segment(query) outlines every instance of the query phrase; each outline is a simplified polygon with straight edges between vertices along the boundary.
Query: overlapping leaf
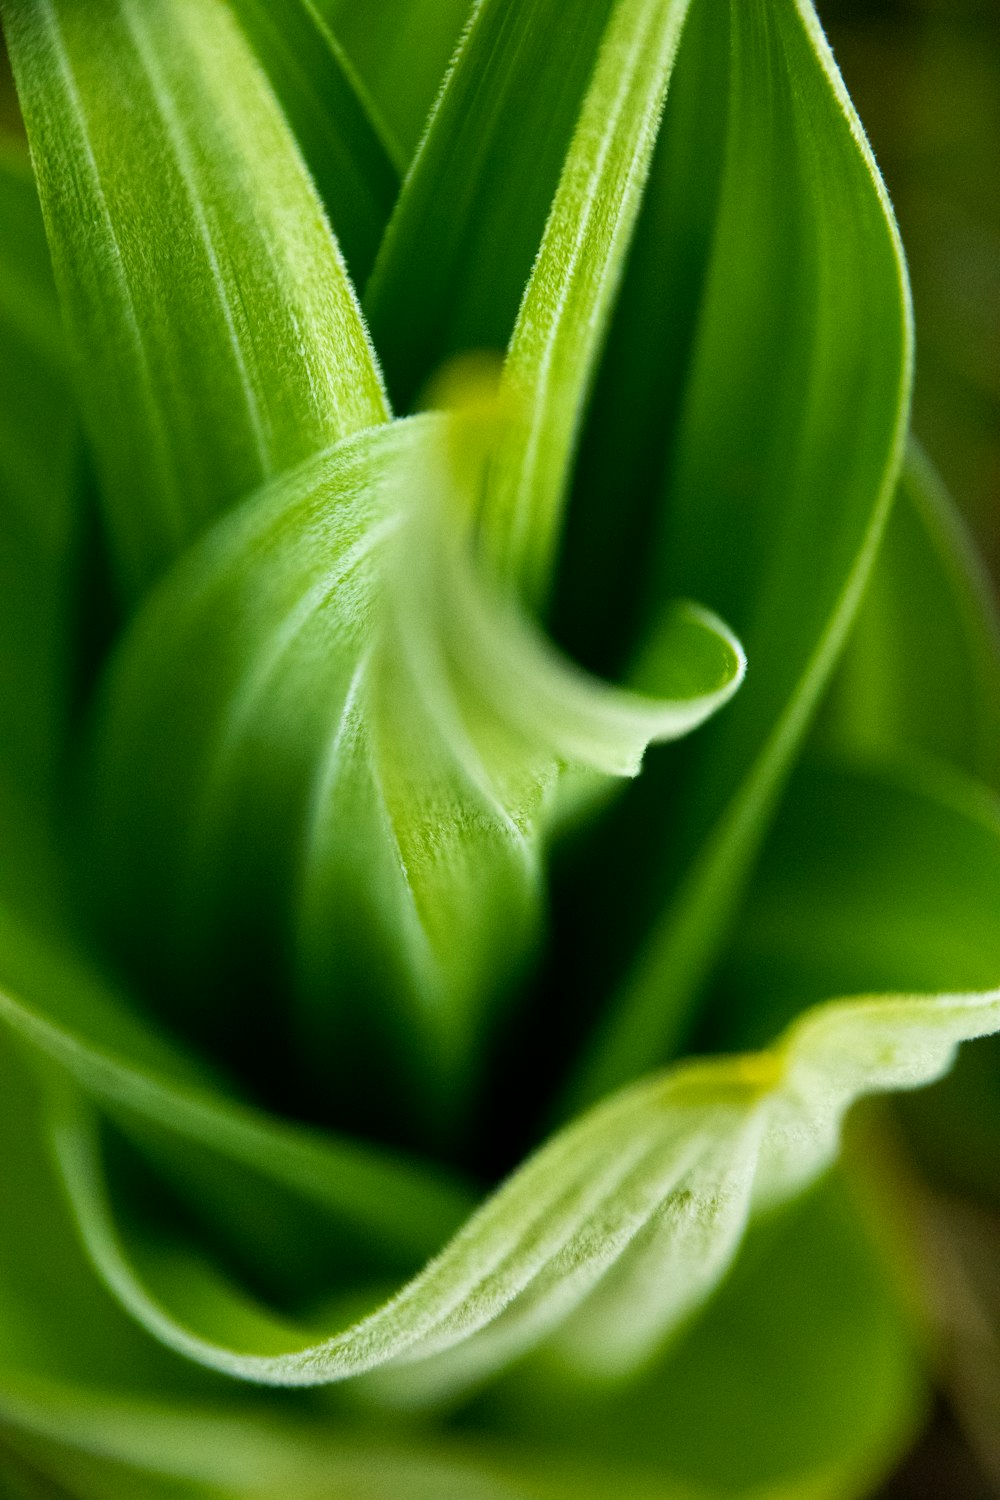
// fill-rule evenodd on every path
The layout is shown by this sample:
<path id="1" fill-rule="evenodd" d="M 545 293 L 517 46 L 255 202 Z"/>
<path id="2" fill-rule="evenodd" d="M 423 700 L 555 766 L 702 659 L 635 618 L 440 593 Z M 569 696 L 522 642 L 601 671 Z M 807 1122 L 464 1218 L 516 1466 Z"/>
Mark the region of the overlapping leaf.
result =
<path id="1" fill-rule="evenodd" d="M 565 25 L 565 10 L 553 0 L 488 1 L 477 8 L 404 186 L 363 300 L 396 404 L 405 408 L 444 358 L 466 348 L 506 348 L 538 248 L 604 30 L 615 8 L 611 0 L 588 0 L 576 8 L 573 27 Z"/>
<path id="2" fill-rule="evenodd" d="M 842 644 L 870 567 L 889 506 L 905 432 L 911 356 L 908 298 L 898 239 L 880 181 L 810 5 L 780 0 L 718 8 L 695 5 L 686 29 L 638 235 L 580 463 L 581 483 L 569 516 L 581 612 L 595 609 L 624 652 L 635 645 L 663 593 L 690 592 L 735 621 L 753 665 L 748 686 L 719 733 L 707 732 L 693 753 L 658 756 L 589 861 L 577 863 L 574 889 L 609 914 L 594 944 L 567 945 L 566 961 L 583 986 L 619 987 L 575 1081 L 573 1099 L 594 1097 L 678 1047 L 789 761 Z M 603 511 L 612 482 L 632 561 L 645 559 L 645 576 L 620 591 L 626 629 L 601 606 L 604 522 L 587 520 Z M 623 851 L 634 876 L 627 886 L 600 884 L 610 848 Z M 692 124 L 705 157 L 672 135 Z M 638 334 L 644 357 L 631 366 L 628 350 L 646 318 L 654 325 Z M 566 595 L 562 630 L 573 639 L 572 611 Z M 622 448 L 616 425 L 624 411 L 630 443 Z"/>
<path id="3" fill-rule="evenodd" d="M 565 1365 L 544 1354 L 515 1368 L 479 1398 L 480 1421 L 488 1433 L 498 1430 L 511 1442 L 570 1450 L 596 1464 L 616 1459 L 626 1488 L 639 1473 L 661 1470 L 692 1493 L 717 1492 L 753 1496 L 776 1493 L 832 1497 L 869 1495 L 922 1414 L 918 1341 L 894 1269 L 878 1245 L 846 1173 L 833 1172 L 803 1198 L 751 1228 L 730 1275 L 708 1306 L 681 1333 L 643 1376 L 615 1386 L 575 1379 Z"/>
<path id="4" fill-rule="evenodd" d="M 152 993 L 219 1053 L 255 1046 L 298 1109 L 353 1085 L 383 1126 L 396 1106 L 434 1132 L 460 1101 L 500 986 L 524 959 L 539 912 L 541 839 L 564 767 L 634 774 L 647 741 L 688 730 L 732 693 L 743 656 L 714 616 L 670 598 L 703 597 L 748 635 L 754 666 L 747 697 L 693 754 L 664 756 L 588 866 L 605 934 L 620 925 L 607 885 L 620 886 L 631 972 L 576 1095 L 596 1094 L 658 1060 L 678 1038 L 870 567 L 899 456 L 910 367 L 905 273 L 881 186 L 807 0 L 588 0 L 573 22 L 550 0 L 479 4 L 404 187 L 366 299 L 394 389 L 408 402 L 442 355 L 472 343 L 506 347 L 505 405 L 389 423 L 374 355 L 302 157 L 314 175 L 355 274 L 362 275 L 467 7 L 394 0 L 373 17 L 338 0 L 295 0 L 280 23 L 258 0 L 3 0 L 121 580 L 135 601 L 155 575 L 104 684 L 90 774 L 91 878 Z M 318 1438 L 308 1408 L 228 1381 L 321 1385 L 361 1374 L 368 1401 L 418 1403 L 459 1392 L 534 1348 L 585 1380 L 635 1374 L 721 1280 L 754 1217 L 803 1188 L 834 1156 L 841 1116 L 857 1096 L 938 1077 L 960 1040 L 1000 1026 L 995 946 L 981 938 L 996 910 L 1000 825 L 983 792 L 923 772 L 905 779 L 809 772 L 795 783 L 723 975 L 732 1004 L 717 1026 L 740 1038 L 752 1010 L 766 1052 L 680 1065 L 614 1096 L 542 1147 L 387 1301 L 466 1213 L 467 1193 L 414 1163 L 265 1118 L 136 1017 L 70 942 L 4 913 L 0 1045 L 11 1214 L 0 1228 L 1 1413 L 29 1458 L 83 1496 L 196 1484 L 199 1493 L 574 1496 L 630 1495 L 695 1500 L 750 1480 L 703 1451 L 668 1475 L 656 1455 L 579 1456 L 471 1442 L 442 1456 L 432 1442 Z M 905 578 L 927 566 L 957 600 L 939 675 L 971 689 L 945 750 L 975 770 L 993 767 L 994 643 L 941 507 L 929 501 Z M 907 1360 L 890 1337 L 853 1458 L 834 1461 L 806 1438 L 787 1471 L 754 1470 L 755 1499 L 856 1494 L 911 1412 Z M 557 562 L 556 621 L 587 658 L 668 701 L 608 689 L 572 669 L 510 603 L 509 590 L 544 600 Z M 935 739 L 899 652 L 880 744 L 906 726 Z M 896 607 L 856 680 L 871 684 L 915 622 Z M 44 1117 L 72 1223 L 38 1145 Z M 643 567 L 622 583 L 609 534 Z M 889 997 L 804 1004 L 884 985 Z M 18 452 L 0 425 L 0 477 Z M 710 1327 L 693 1370 L 714 1369 Z M 575 962 L 607 980 L 583 940 Z M 273 1003 L 295 987 L 294 1020 Z M 568 493 L 569 543 L 556 559 Z"/>
<path id="5" fill-rule="evenodd" d="M 312 1058 L 321 1086 L 329 1087 L 337 1056 L 365 1056 L 374 1031 L 381 1065 L 423 1079 L 425 1115 L 442 1097 L 457 1105 L 463 1068 L 478 1047 L 495 989 L 523 953 L 537 914 L 538 836 L 547 798 L 563 761 L 633 775 L 647 741 L 686 732 L 727 698 L 741 677 L 742 655 L 717 622 L 688 607 L 675 611 L 660 637 L 658 702 L 588 682 L 560 661 L 511 609 L 490 601 L 467 553 L 462 515 L 482 466 L 482 416 L 413 419 L 367 433 L 288 476 L 208 537 L 142 612 L 115 669 L 104 704 L 93 817 L 101 883 L 158 965 L 184 984 L 193 1025 L 206 990 L 214 993 L 213 1025 L 228 1028 L 225 997 L 245 1007 L 249 981 L 291 946 L 304 1000 L 298 1042 Z M 344 1036 L 363 1050 L 345 1053 Z"/>
<path id="6" fill-rule="evenodd" d="M 351 1327 L 281 1350 L 278 1330 L 184 1238 L 138 1241 L 116 1217 L 104 1180 L 98 1138 L 88 1109 L 67 1096 L 54 1117 L 54 1143 L 83 1241 L 110 1289 L 156 1337 L 194 1360 L 244 1379 L 291 1385 L 323 1384 L 391 1365 L 386 1391 L 436 1395 L 492 1372 L 559 1327 L 563 1356 L 579 1367 L 610 1375 L 648 1359 L 677 1322 L 710 1292 L 734 1257 L 749 1215 L 797 1193 L 832 1160 L 844 1111 L 860 1094 L 927 1084 L 949 1067 L 957 1042 L 1000 1027 L 1000 1000 L 996 991 L 966 995 L 864 999 L 829 1003 L 805 1015 L 769 1053 L 688 1064 L 625 1090 L 553 1139 L 477 1211 L 441 1255 L 389 1301 Z"/>
<path id="7" fill-rule="evenodd" d="M 280 14 L 262 0 L 238 0 L 234 8 L 242 28 L 264 66 L 327 211 L 355 283 L 365 283 L 400 185 L 393 147 L 379 121 L 376 110 L 336 38 L 312 0 L 296 0 L 282 6 Z"/>
<path id="8" fill-rule="evenodd" d="M 387 0 L 376 9 L 358 6 L 351 0 L 312 0 L 312 5 L 344 47 L 372 99 L 379 119 L 383 121 L 400 163 L 407 166 L 413 156 L 462 31 L 473 9 L 471 0 Z"/>
<path id="9" fill-rule="evenodd" d="M 955 506 L 925 455 L 912 444 L 886 539 L 839 674 L 825 732 L 847 748 L 866 756 L 890 754 L 902 747 L 938 756 L 997 789 L 1000 785 L 1000 634 L 994 590 Z"/>
<path id="10" fill-rule="evenodd" d="M 596 361 L 623 269 L 687 10 L 686 0 L 637 1 L 617 4 L 608 23 L 531 274 L 527 283 L 505 362 L 504 377 L 513 392 L 513 420 L 492 469 L 481 522 L 486 544 L 502 577 L 509 578 L 535 604 L 547 597 L 557 551 L 569 471 Z"/>

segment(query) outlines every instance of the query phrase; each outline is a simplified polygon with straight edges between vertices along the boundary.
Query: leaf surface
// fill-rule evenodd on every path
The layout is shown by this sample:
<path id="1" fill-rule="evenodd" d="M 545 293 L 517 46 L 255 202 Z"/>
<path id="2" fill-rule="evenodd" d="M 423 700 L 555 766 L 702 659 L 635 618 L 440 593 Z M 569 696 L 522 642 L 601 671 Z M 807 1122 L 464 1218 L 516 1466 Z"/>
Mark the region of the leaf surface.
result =
<path id="1" fill-rule="evenodd" d="M 313 187 L 273 94 L 226 5 L 188 0 L 98 0 L 84 8 L 70 0 L 5 0 L 2 13 L 28 131 L 82 400 L 102 481 L 108 529 L 123 589 L 133 596 L 213 518 L 265 479 L 348 433 L 386 419 L 380 379 L 347 275 Z"/>
<path id="2" fill-rule="evenodd" d="M 58 873 L 52 836 L 53 804 L 66 747 L 70 702 L 73 571 L 79 537 L 78 421 L 68 385 L 66 356 L 40 212 L 27 158 L 12 145 L 0 149 L 0 846 L 0 892 L 37 912 L 57 904 Z"/>
<path id="3" fill-rule="evenodd" d="M 406 410 L 433 371 L 450 355 L 472 348 L 504 349 L 510 339 L 525 285 L 537 252 L 613 0 L 586 0 L 575 8 L 573 26 L 565 25 L 565 9 L 554 0 L 485 0 L 476 11 L 405 181 L 363 302 L 397 408 Z"/>
<path id="4" fill-rule="evenodd" d="M 912 989 L 975 989 L 992 985 L 1000 969 L 1000 943 L 992 916 L 1000 897 L 1000 806 L 995 795 L 975 782 L 933 762 L 897 756 L 889 761 L 867 763 L 841 759 L 806 762 L 794 775 L 735 933 L 723 987 L 734 999 L 726 1036 L 738 1044 L 759 1045 L 775 1034 L 797 1010 L 833 990 L 878 990 L 888 986 Z"/>
<path id="5" fill-rule="evenodd" d="M 911 1440 L 925 1409 L 918 1340 L 896 1276 L 848 1184 L 847 1172 L 833 1171 L 798 1201 L 750 1228 L 731 1271 L 708 1304 L 639 1378 L 612 1385 L 581 1380 L 549 1351 L 520 1364 L 478 1398 L 477 1424 L 511 1442 L 571 1451 L 594 1464 L 618 1462 L 623 1475 L 659 1469 L 685 1491 L 745 1496 L 785 1491 L 802 1495 L 869 1496 Z"/>
<path id="6" fill-rule="evenodd" d="M 687 9 L 686 0 L 619 0 L 610 16 L 510 342 L 503 377 L 510 389 L 513 418 L 492 470 L 480 524 L 499 573 L 536 605 L 546 598 L 558 545 L 561 515 L 576 438 L 631 237 Z"/>
<path id="7" fill-rule="evenodd" d="M 413 157 L 457 43 L 473 9 L 472 0 L 385 0 L 376 8 L 358 5 L 352 0 L 312 0 L 316 9 L 342 44 L 371 95 L 401 163 L 408 164 Z"/>
<path id="8" fill-rule="evenodd" d="M 284 1244 L 283 1221 L 316 1241 L 316 1255 L 331 1258 L 330 1241 L 354 1227 L 384 1256 L 418 1260 L 435 1250 L 472 1205 L 468 1192 L 431 1168 L 422 1169 L 415 1160 L 397 1160 L 373 1147 L 294 1126 L 250 1107 L 134 1011 L 63 936 L 59 946 L 48 933 L 41 937 L 8 909 L 2 923 L 0 1017 L 5 1037 L 16 1037 L 39 1060 L 65 1074 L 126 1133 L 140 1140 L 182 1188 L 204 1199 L 205 1171 L 213 1184 L 215 1217 L 225 1212 L 230 1194 L 241 1237 Z"/>
<path id="9" fill-rule="evenodd" d="M 371 102 L 340 45 L 312 0 L 294 0 L 281 6 L 280 16 L 265 0 L 237 0 L 234 9 L 242 28 L 266 71 L 326 209 L 355 284 L 365 284 L 399 187 L 399 169 Z"/>

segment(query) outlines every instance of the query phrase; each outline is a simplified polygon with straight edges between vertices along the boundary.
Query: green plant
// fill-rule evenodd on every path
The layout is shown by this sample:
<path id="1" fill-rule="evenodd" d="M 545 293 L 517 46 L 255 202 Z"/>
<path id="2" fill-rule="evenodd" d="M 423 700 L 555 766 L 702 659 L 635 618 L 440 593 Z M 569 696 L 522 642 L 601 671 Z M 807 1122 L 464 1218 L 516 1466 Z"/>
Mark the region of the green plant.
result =
<path id="1" fill-rule="evenodd" d="M 0 1014 L 4 1180 L 0 1241 L 0 1471 L 14 1492 L 95 1496 L 828 1497 L 866 1494 L 914 1431 L 923 1406 L 925 1335 L 900 1274 L 877 1115 L 852 1171 L 832 1171 L 844 1112 L 862 1095 L 917 1088 L 946 1072 L 959 1042 L 999 1029 L 1000 653 L 989 598 L 950 505 L 916 448 L 902 471 L 913 347 L 905 267 L 885 192 L 808 0 L 585 0 L 482 0 L 469 26 L 455 0 L 285 0 L 0 0 L 35 172 L 12 146 L 2 158 L 0 496 L 3 505 Z"/>

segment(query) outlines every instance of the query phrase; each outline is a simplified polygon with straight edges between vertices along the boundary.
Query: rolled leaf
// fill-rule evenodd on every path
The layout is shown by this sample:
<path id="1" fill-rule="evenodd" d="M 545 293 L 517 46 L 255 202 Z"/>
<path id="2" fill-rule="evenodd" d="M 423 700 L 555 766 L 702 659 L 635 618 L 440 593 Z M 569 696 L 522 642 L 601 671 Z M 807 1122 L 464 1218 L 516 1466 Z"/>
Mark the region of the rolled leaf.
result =
<path id="1" fill-rule="evenodd" d="M 612 775 L 634 775 L 649 741 L 687 733 L 727 700 L 743 676 L 743 653 L 717 620 L 687 605 L 665 617 L 644 686 L 661 696 L 648 698 L 591 681 L 554 652 L 532 626 L 492 592 L 471 554 L 467 531 L 496 424 L 471 410 L 376 428 L 289 475 L 212 533 L 153 597 L 125 641 L 106 688 L 97 741 L 91 812 L 99 885 L 125 941 L 175 987 L 172 1007 L 213 1042 L 231 1027 L 233 1013 L 269 972 L 277 984 L 289 949 L 302 1003 L 292 1044 L 325 1090 L 339 1058 L 364 1056 L 416 1087 L 426 1118 L 446 1096 L 457 1109 L 502 987 L 524 959 L 538 921 L 540 839 L 560 770 L 568 764 Z M 271 1053 L 284 1041 L 274 1008 L 257 1014 Z M 214 986 L 211 1013 L 199 997 Z"/>

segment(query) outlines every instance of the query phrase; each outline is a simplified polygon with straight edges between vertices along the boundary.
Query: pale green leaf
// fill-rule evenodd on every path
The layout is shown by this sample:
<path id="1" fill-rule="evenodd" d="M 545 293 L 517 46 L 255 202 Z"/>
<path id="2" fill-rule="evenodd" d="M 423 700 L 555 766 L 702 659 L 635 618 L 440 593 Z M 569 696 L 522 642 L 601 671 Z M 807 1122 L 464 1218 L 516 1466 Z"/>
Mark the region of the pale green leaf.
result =
<path id="1" fill-rule="evenodd" d="M 134 594 L 210 520 L 265 479 L 346 434 L 385 419 L 381 383 L 350 284 L 308 175 L 271 90 L 223 0 L 97 0 L 83 8 L 73 0 L 3 0 L 2 15 L 30 140 L 90 437 L 100 469 L 108 529 L 123 587 Z"/>
<path id="2" fill-rule="evenodd" d="M 628 454 L 610 425 L 582 445 L 580 472 L 610 482 L 641 573 L 632 585 L 633 642 L 642 639 L 661 599 L 679 593 L 702 599 L 735 625 L 753 666 L 746 687 L 730 713 L 699 740 L 695 754 L 681 748 L 658 756 L 572 877 L 604 914 L 564 956 L 594 1012 L 598 985 L 618 990 L 603 1012 L 570 1092 L 577 1102 L 595 1097 L 679 1048 L 784 776 L 845 638 L 871 567 L 894 487 L 907 420 L 912 348 L 907 286 L 896 229 L 873 161 L 808 0 L 731 5 L 727 21 L 712 7 L 694 6 L 674 72 L 682 108 L 663 122 L 667 133 L 691 117 L 685 68 L 696 67 L 702 117 L 724 110 L 715 189 L 699 181 L 700 162 L 664 136 L 651 180 L 652 203 L 622 295 L 630 328 L 648 306 L 662 335 L 661 361 L 642 364 L 630 388 L 666 386 L 666 413 L 642 397 L 643 423 Z M 663 226 L 655 202 L 664 192 L 679 197 L 678 244 L 643 245 L 643 234 Z M 685 333 L 688 365 L 673 408 L 672 319 Z M 660 280 L 674 300 L 656 303 L 659 257 L 677 253 L 682 269 Z M 579 598 L 602 592 L 601 552 L 591 555 Z M 581 503 L 608 505 L 606 488 L 585 493 Z M 701 286 L 689 256 L 709 255 Z M 693 329 L 687 300 L 693 295 L 699 316 Z M 591 443 L 606 444 L 596 464 Z"/>
<path id="3" fill-rule="evenodd" d="M 178 1352 L 234 1376 L 281 1385 L 312 1385 L 389 1367 L 375 1386 L 384 1399 L 427 1400 L 484 1377 L 557 1330 L 561 1355 L 577 1367 L 606 1377 L 628 1371 L 651 1358 L 669 1332 L 712 1291 L 736 1253 L 749 1217 L 802 1191 L 834 1158 L 843 1113 L 858 1096 L 919 1086 L 939 1077 L 951 1064 L 957 1042 L 1000 1028 L 1000 990 L 978 994 L 865 998 L 830 1002 L 807 1013 L 765 1053 L 685 1063 L 621 1092 L 561 1133 L 530 1159 L 478 1210 L 444 1251 L 384 1305 L 341 1331 L 276 1352 L 272 1338 L 259 1347 L 259 1315 L 179 1233 L 154 1245 L 147 1232 L 140 1247 L 109 1196 L 93 1119 L 79 1100 L 54 1115 L 54 1145 L 84 1245 L 106 1284 L 145 1328 Z M 225 1344 L 205 1333 L 222 1323 L 236 1333 Z"/>
<path id="4" fill-rule="evenodd" d="M 618 1464 L 629 1493 L 633 1474 L 660 1470 L 686 1492 L 738 1496 L 777 1492 L 844 1497 L 869 1496 L 911 1438 L 925 1408 L 919 1342 L 896 1277 L 841 1172 L 834 1172 L 797 1202 L 751 1227 L 731 1272 L 705 1309 L 683 1330 L 646 1374 L 616 1385 L 579 1379 L 548 1352 L 522 1363 L 484 1392 L 475 1406 L 476 1428 L 518 1444 L 574 1452 L 582 1462 Z"/>
<path id="5" fill-rule="evenodd" d="M 664 618 L 644 697 L 586 679 L 489 588 L 469 552 L 469 520 L 496 422 L 473 407 L 466 414 L 421 417 L 373 430 L 294 471 L 209 535 L 151 600 L 125 641 L 104 693 L 91 808 L 98 885 L 123 937 L 154 981 L 168 979 L 172 1010 L 212 1044 L 226 1036 L 264 974 L 282 980 L 282 953 L 290 948 L 301 1001 L 297 1021 L 281 1016 L 266 998 L 257 1019 L 271 1059 L 291 1044 L 319 1099 L 331 1088 L 351 1091 L 359 1047 L 370 1048 L 419 1101 L 425 1123 L 459 1108 L 498 994 L 527 952 L 539 913 L 540 840 L 561 768 L 567 763 L 611 775 L 634 775 L 648 741 L 685 734 L 727 700 L 742 678 L 743 654 L 717 620 L 683 604 Z"/>

